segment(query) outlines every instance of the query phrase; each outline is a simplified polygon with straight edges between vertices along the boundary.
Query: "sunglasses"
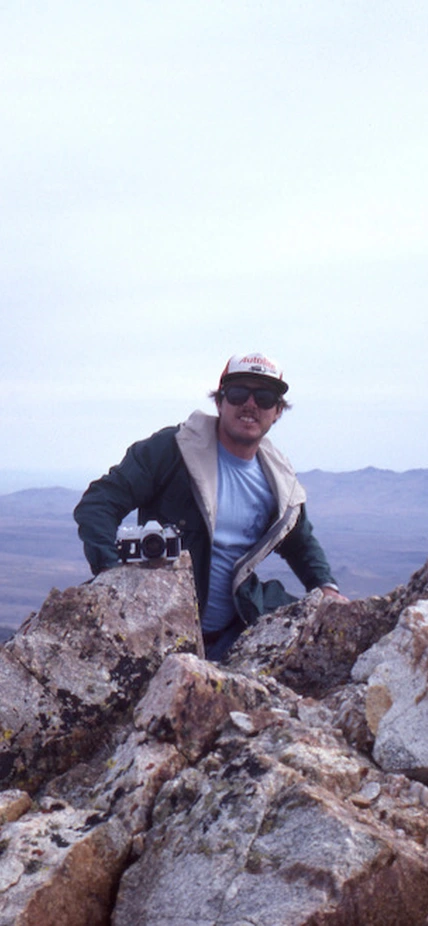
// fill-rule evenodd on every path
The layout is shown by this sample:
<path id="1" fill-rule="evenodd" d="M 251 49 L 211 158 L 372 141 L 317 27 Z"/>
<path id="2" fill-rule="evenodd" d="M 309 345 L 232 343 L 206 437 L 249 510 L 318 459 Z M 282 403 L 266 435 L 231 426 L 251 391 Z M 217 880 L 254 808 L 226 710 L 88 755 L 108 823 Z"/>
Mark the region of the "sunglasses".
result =
<path id="1" fill-rule="evenodd" d="M 271 409 L 278 404 L 280 397 L 277 390 L 267 387 L 250 387 L 242 385 L 230 385 L 225 387 L 221 391 L 221 396 L 226 398 L 229 404 L 236 406 L 243 405 L 248 399 L 251 394 L 259 408 L 266 410 Z"/>

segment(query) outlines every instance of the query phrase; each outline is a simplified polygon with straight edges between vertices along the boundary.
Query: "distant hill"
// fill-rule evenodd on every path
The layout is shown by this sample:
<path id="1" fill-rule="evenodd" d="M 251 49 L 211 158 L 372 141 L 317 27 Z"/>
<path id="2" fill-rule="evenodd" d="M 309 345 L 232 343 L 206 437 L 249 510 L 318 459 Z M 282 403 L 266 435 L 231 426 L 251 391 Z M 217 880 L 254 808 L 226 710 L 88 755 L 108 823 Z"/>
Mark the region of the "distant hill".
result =
<path id="1" fill-rule="evenodd" d="M 351 472 L 333 473 L 314 470 L 298 475 L 308 492 L 311 508 L 316 507 L 318 513 L 343 516 L 344 508 L 349 515 L 363 514 L 371 517 L 377 514 L 387 518 L 402 515 L 415 517 L 418 521 L 426 523 L 426 516 L 428 508 L 428 469 L 415 469 L 400 473 L 368 467 L 364 469 Z"/>
<path id="2" fill-rule="evenodd" d="M 60 486 L 75 490 L 82 486 L 86 486 L 94 475 L 93 471 L 82 468 L 65 471 L 64 470 L 58 471 L 54 470 L 50 471 L 0 469 L 0 495 L 13 493 L 33 487 L 38 488 L 49 488 L 52 486 Z"/>
<path id="3" fill-rule="evenodd" d="M 351 472 L 333 473 L 315 470 L 298 475 L 308 494 L 308 511 L 316 535 L 326 550 L 334 573 L 344 593 L 353 598 L 386 593 L 399 584 L 407 583 L 410 575 L 428 559 L 428 469 L 419 469 L 401 473 L 371 468 Z M 86 581 L 90 575 L 71 512 L 81 496 L 81 491 L 59 487 L 47 487 L 22 490 L 0 496 L 0 629 L 17 628 L 31 611 L 38 609 L 53 586 L 60 589 Z M 301 595 L 304 590 L 277 554 L 272 554 L 258 570 L 263 578 L 275 575 L 283 581 L 291 592 Z"/>

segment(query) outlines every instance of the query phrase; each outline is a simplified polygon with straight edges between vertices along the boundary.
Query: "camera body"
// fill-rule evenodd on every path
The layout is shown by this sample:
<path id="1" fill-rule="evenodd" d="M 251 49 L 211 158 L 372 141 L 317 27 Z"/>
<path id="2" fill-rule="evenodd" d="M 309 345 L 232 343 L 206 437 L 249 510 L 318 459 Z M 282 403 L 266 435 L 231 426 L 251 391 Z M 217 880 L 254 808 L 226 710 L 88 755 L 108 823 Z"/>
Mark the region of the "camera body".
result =
<path id="1" fill-rule="evenodd" d="M 177 558 L 181 551 L 181 540 L 180 533 L 174 525 L 167 525 L 163 526 L 155 520 L 149 520 L 144 525 L 126 526 L 120 526 L 117 532 L 116 543 L 119 557 L 123 563 L 136 560 L 145 561 L 156 559 L 163 559 L 169 562 Z"/>

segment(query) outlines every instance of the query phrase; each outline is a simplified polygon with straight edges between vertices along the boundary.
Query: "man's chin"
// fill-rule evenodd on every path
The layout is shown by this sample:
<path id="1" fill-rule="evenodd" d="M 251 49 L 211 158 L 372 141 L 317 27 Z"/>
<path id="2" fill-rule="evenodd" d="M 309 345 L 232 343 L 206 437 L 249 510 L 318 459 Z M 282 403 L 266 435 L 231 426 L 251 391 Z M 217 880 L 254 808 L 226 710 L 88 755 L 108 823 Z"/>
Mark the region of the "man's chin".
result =
<path id="1" fill-rule="evenodd" d="M 246 428 L 237 430 L 233 437 L 238 443 L 251 444 L 261 439 L 260 427 L 256 427 Z"/>

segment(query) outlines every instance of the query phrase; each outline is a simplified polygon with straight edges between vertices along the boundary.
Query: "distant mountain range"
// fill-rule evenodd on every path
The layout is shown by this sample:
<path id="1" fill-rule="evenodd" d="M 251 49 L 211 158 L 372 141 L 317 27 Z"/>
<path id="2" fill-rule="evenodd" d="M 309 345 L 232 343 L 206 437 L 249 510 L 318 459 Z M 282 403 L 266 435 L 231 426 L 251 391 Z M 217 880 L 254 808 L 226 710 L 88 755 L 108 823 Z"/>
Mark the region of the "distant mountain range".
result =
<path id="1" fill-rule="evenodd" d="M 370 467 L 352 472 L 334 473 L 317 470 L 298 474 L 308 493 L 308 514 L 314 526 L 314 531 L 326 551 L 335 576 L 343 592 L 351 598 L 385 594 L 399 584 L 405 584 L 412 573 L 428 559 L 428 468 L 399 473 Z M 60 589 L 83 582 L 91 577 L 71 513 L 83 492 L 59 486 L 19 490 L 0 496 L 0 635 L 18 627 L 30 612 L 39 608 L 53 586 Z M 304 590 L 277 554 L 272 554 L 258 570 L 263 578 L 274 576 L 280 578 L 291 592 L 301 595 Z"/>

